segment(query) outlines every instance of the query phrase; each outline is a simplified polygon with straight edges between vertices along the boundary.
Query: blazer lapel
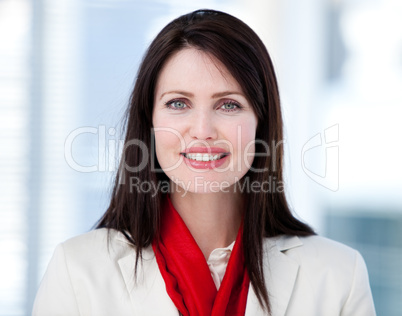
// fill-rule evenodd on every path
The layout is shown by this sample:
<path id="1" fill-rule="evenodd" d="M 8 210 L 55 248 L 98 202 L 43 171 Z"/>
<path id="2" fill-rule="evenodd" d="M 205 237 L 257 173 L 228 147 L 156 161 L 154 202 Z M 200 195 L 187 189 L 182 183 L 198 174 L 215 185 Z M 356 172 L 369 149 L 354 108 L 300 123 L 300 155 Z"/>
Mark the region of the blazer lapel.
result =
<path id="1" fill-rule="evenodd" d="M 270 300 L 272 313 L 272 316 L 284 316 L 291 297 L 296 280 L 299 268 L 299 264 L 287 256 L 284 252 L 289 249 L 303 245 L 298 237 L 281 236 L 279 237 L 266 239 L 265 250 L 266 255 L 265 256 L 264 274 Z M 261 308 L 255 293 L 251 285 L 250 286 L 245 316 L 261 316 L 266 314 Z"/>
<path id="2" fill-rule="evenodd" d="M 131 302 L 134 315 L 159 316 L 159 315 L 174 316 L 178 316 L 178 311 L 168 295 L 165 288 L 165 284 L 159 271 L 155 257 L 152 248 L 149 247 L 143 251 L 143 260 L 138 262 L 137 277 L 134 276 L 135 259 L 135 255 L 134 251 L 130 251 L 130 254 L 125 256 L 118 260 L 118 262 Z"/>

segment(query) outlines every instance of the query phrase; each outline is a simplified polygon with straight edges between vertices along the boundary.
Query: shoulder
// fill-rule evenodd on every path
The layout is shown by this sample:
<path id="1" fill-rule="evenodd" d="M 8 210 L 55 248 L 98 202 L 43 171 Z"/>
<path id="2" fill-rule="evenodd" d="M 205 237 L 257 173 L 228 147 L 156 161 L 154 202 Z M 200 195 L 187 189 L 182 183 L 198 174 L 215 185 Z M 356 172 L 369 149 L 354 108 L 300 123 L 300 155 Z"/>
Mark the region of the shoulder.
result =
<path id="1" fill-rule="evenodd" d="M 362 257 L 358 251 L 341 243 L 319 236 L 298 237 L 294 236 L 278 236 L 265 239 L 265 261 L 267 265 L 267 280 L 272 283 L 271 292 L 278 293 L 276 297 L 281 297 L 282 293 L 292 293 L 292 299 L 288 307 L 289 315 L 299 315 L 298 311 L 302 310 L 310 312 L 301 315 L 349 315 L 357 316 L 375 315 L 366 265 Z M 287 287 L 283 285 L 286 281 Z M 314 304 L 307 303 L 314 302 Z"/>
<path id="2" fill-rule="evenodd" d="M 70 239 L 58 245 L 49 264 L 36 296 L 33 315 L 129 315 L 130 305 L 125 283 L 122 277 L 123 271 L 128 271 L 126 275 L 131 275 L 135 261 L 135 247 L 128 242 L 124 235 L 114 230 L 98 229 Z M 108 304 L 109 300 L 120 302 L 117 309 L 115 304 Z M 127 264 L 127 269 L 122 269 L 123 264 Z"/>
<path id="3" fill-rule="evenodd" d="M 348 264 L 355 261 L 357 257 L 361 257 L 358 251 L 348 246 L 341 243 L 321 236 L 315 235 L 304 237 L 282 235 L 272 238 L 266 238 L 265 242 L 265 246 L 268 252 L 272 252 L 274 249 L 282 253 L 300 263 L 311 261 L 317 262 L 323 264 L 330 262 L 333 263 L 339 261 L 344 262 Z"/>
<path id="4" fill-rule="evenodd" d="M 365 272 L 366 266 L 363 258 L 358 251 L 348 246 L 341 243 L 321 236 L 314 235 L 309 237 L 286 236 L 281 236 L 266 240 L 266 245 L 269 247 L 271 255 L 278 253 L 285 256 L 299 265 L 301 272 L 305 272 L 314 275 L 319 275 L 320 273 L 337 278 L 346 279 L 351 277 L 359 270 Z"/>
<path id="5" fill-rule="evenodd" d="M 91 246 L 96 249 L 103 248 L 111 243 L 116 245 L 120 242 L 124 242 L 128 243 L 128 241 L 121 232 L 115 230 L 113 229 L 102 228 L 96 229 L 79 235 L 71 238 L 63 242 L 61 245 L 66 248 L 71 248 L 77 250 Z"/>
<path id="6" fill-rule="evenodd" d="M 337 255 L 347 255 L 345 256 L 351 255 L 353 256 L 356 252 L 356 250 L 346 245 L 336 241 L 317 235 L 302 237 L 297 237 L 302 242 L 304 251 L 312 252 L 311 254 L 327 253 L 327 252 L 336 254 Z"/>
<path id="7" fill-rule="evenodd" d="M 56 247 L 53 257 L 57 257 L 62 258 L 68 268 L 72 273 L 80 271 L 83 273 L 97 269 L 104 269 L 108 267 L 115 267 L 121 259 L 130 256 L 136 256 L 135 246 L 128 241 L 123 234 L 115 230 L 103 228 L 101 229 L 97 229 L 77 236 L 67 240 Z"/>
<path id="8" fill-rule="evenodd" d="M 304 257 L 309 258 L 316 260 L 321 260 L 325 262 L 329 261 L 332 262 L 341 260 L 349 263 L 357 259 L 355 258 L 360 255 L 358 251 L 346 245 L 341 243 L 318 235 L 303 237 L 298 237 L 302 244 L 302 247 L 297 247 L 293 249 L 289 249 L 289 255 L 291 255 L 293 251 Z"/>

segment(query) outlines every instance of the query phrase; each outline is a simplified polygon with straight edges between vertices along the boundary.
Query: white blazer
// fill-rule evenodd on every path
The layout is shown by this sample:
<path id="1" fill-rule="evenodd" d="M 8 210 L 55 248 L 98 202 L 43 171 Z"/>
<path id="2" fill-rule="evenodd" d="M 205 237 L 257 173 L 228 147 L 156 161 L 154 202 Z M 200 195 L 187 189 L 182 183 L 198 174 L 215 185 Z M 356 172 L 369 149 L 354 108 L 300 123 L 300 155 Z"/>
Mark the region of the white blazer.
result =
<path id="1" fill-rule="evenodd" d="M 108 229 L 99 229 L 71 239 L 57 247 L 38 291 L 33 310 L 34 316 L 55 316 L 62 315 L 71 316 L 134 315 L 177 316 L 178 312 L 166 291 L 164 282 L 157 265 L 152 247 L 147 248 L 143 253 L 143 263 L 138 265 L 137 280 L 134 276 L 135 252 L 121 233 L 110 230 L 110 244 L 107 243 Z M 317 236 L 299 238 L 294 236 L 280 236 L 273 238 L 267 238 L 265 242 L 265 276 L 272 308 L 272 316 L 374 316 L 375 312 L 366 267 L 362 257 L 358 252 L 342 244 Z M 260 307 L 254 292 L 250 284 L 245 315 L 250 316 L 266 315 Z"/>

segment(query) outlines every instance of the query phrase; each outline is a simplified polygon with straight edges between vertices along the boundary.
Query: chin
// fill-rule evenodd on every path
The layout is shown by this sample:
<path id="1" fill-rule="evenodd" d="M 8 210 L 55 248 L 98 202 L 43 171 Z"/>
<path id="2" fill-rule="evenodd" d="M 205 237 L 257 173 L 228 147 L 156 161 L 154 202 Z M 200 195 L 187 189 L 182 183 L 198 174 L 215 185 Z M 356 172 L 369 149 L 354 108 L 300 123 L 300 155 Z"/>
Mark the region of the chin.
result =
<path id="1" fill-rule="evenodd" d="M 196 194 L 202 194 L 225 193 L 233 193 L 233 188 L 235 183 L 239 181 L 243 175 L 234 175 L 230 177 L 225 176 L 224 178 L 218 177 L 214 174 L 199 174 L 192 177 L 186 177 L 178 178 L 173 176 L 169 177 L 172 182 L 176 184 L 176 188 L 175 191 L 184 195 L 189 193 Z"/>

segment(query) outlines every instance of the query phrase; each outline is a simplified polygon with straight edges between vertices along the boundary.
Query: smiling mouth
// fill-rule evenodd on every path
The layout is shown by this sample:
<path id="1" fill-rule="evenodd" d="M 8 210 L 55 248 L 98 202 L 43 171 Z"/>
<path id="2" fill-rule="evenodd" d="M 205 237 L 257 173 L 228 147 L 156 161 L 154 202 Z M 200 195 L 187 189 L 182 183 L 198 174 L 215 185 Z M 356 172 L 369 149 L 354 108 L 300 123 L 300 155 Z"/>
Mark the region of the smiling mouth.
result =
<path id="1" fill-rule="evenodd" d="M 215 161 L 223 158 L 229 155 L 229 153 L 218 153 L 214 154 L 202 153 L 181 153 L 185 158 L 196 161 L 202 161 L 206 162 L 211 161 Z"/>

